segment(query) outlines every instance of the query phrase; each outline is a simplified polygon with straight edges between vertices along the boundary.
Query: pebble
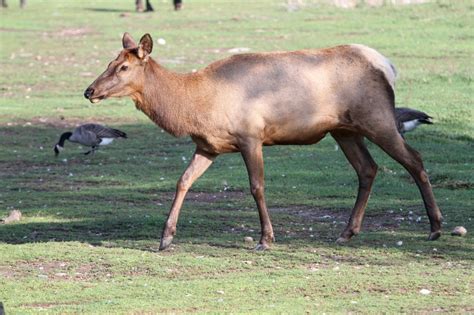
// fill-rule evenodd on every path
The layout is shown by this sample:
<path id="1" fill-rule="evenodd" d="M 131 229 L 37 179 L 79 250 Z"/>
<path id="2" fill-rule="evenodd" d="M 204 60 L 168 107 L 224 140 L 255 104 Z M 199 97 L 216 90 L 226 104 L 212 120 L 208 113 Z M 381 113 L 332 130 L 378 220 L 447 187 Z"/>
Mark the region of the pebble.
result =
<path id="1" fill-rule="evenodd" d="M 399 241 L 395 244 L 398 246 L 402 246 L 403 245 L 403 241 Z"/>
<path id="2" fill-rule="evenodd" d="M 15 222 L 20 221 L 22 217 L 22 214 L 20 210 L 15 209 L 10 212 L 9 216 L 1 220 L 0 221 L 1 223 L 6 224 L 12 223 Z"/>
<path id="3" fill-rule="evenodd" d="M 428 295 L 432 292 L 430 290 L 426 289 L 422 289 L 418 292 L 420 292 L 420 294 L 424 295 Z"/>
<path id="4" fill-rule="evenodd" d="M 457 226 L 452 230 L 451 235 L 456 236 L 465 236 L 467 233 L 467 229 L 465 227 L 461 226 Z"/>
<path id="5" fill-rule="evenodd" d="M 244 242 L 247 243 L 253 243 L 253 241 L 254 241 L 252 237 L 248 236 L 247 236 L 245 237 L 244 238 Z"/>

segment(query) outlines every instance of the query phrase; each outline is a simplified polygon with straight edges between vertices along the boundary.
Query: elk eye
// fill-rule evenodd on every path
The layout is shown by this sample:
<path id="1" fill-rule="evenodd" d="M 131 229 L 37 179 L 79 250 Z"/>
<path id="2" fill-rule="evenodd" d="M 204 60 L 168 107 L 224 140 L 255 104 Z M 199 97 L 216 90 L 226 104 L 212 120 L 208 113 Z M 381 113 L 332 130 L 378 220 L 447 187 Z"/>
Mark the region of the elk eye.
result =
<path id="1" fill-rule="evenodd" d="M 122 65 L 120 69 L 120 71 L 124 71 L 128 70 L 128 66 L 124 65 Z"/>

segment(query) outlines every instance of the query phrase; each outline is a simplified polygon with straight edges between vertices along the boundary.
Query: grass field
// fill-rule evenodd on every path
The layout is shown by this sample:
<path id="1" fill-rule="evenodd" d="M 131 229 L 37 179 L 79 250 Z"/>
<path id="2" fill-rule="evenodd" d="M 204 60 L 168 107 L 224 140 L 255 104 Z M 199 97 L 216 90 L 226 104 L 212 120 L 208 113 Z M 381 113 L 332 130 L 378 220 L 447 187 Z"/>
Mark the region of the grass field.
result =
<path id="1" fill-rule="evenodd" d="M 302 9 L 289 13 L 283 0 L 243 1 L 185 1 L 185 9 L 177 14 L 168 1 L 154 1 L 156 13 L 135 14 L 133 1 L 29 1 L 27 9 L 19 10 L 17 1 L 9 0 L 10 7 L 0 11 L 0 217 L 5 217 L 14 208 L 24 213 L 20 222 L 0 226 L 0 297 L 7 314 L 68 313 L 328 313 L 474 313 L 473 162 L 474 117 L 473 86 L 474 5 L 469 1 L 437 1 L 420 5 L 372 8 L 363 6 L 348 11 L 308 0 Z M 244 163 L 238 154 L 222 155 L 192 189 L 184 205 L 172 250 L 158 253 L 160 233 L 174 194 L 175 183 L 195 150 L 190 138 L 172 138 L 151 123 L 128 99 L 107 101 L 92 106 L 81 94 L 121 48 L 121 35 L 127 30 L 137 39 L 145 32 L 166 40 L 166 45 L 156 45 L 152 55 L 170 69 L 185 73 L 231 54 L 227 50 L 244 46 L 252 51 L 289 50 L 352 43 L 368 44 L 392 59 L 400 74 L 397 84 L 397 104 L 425 110 L 435 118 L 435 125 L 422 127 L 407 135 L 407 141 L 422 153 L 444 219 L 444 234 L 437 242 L 426 241 L 430 227 L 417 188 L 403 168 L 370 143 L 369 148 L 380 167 L 361 234 L 344 247 L 333 243 L 346 223 L 356 195 L 357 177 L 330 136 L 315 146 L 286 146 L 265 148 L 266 194 L 277 242 L 269 252 L 253 252 L 254 243 L 244 243 L 244 236 L 259 238 L 259 219 L 249 188 Z M 57 159 L 51 150 L 61 133 L 84 122 L 99 122 L 127 131 L 129 139 L 118 141 L 93 156 L 83 156 L 84 149 L 69 143 Z M 469 230 L 465 238 L 449 236 L 450 229 L 461 224 Z M 419 294 L 422 289 L 430 290 L 430 295 Z"/>

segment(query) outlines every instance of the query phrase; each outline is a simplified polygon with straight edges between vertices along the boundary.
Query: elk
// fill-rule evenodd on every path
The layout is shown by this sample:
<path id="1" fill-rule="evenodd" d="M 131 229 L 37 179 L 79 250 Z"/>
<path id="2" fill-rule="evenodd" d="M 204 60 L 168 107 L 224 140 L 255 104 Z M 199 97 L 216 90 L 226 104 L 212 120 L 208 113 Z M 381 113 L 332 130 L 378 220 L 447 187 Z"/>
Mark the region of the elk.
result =
<path id="1" fill-rule="evenodd" d="M 376 144 L 406 169 L 414 179 L 421 193 L 430 223 L 431 230 L 428 240 L 434 240 L 441 236 L 441 213 L 436 203 L 420 154 L 408 145 L 398 131 L 394 111 L 395 98 L 394 91 L 396 72 L 389 60 L 373 49 L 362 45 L 346 45 L 323 49 L 286 52 L 252 53 L 235 55 L 213 63 L 194 73 L 180 74 L 167 70 L 150 57 L 154 40 L 146 33 L 137 44 L 127 32 L 122 37 L 123 49 L 107 68 L 85 91 L 84 96 L 94 103 L 110 97 L 130 97 L 138 108 L 159 126 L 176 137 L 190 136 L 197 146 L 190 163 L 178 181 L 173 202 L 163 230 L 160 245 L 161 251 L 169 247 L 176 233 L 177 220 L 185 197 L 193 182 L 199 178 L 221 153 L 240 152 L 247 168 L 252 195 L 257 205 L 261 227 L 261 237 L 255 249 L 262 250 L 268 249 L 275 238 L 264 195 L 264 167 L 262 146 L 279 145 L 307 145 L 317 143 L 329 133 L 336 141 L 357 174 L 359 184 L 357 197 L 348 224 L 336 242 L 342 243 L 359 233 L 366 206 L 378 166 L 372 158 L 364 142 L 365 138 Z"/>

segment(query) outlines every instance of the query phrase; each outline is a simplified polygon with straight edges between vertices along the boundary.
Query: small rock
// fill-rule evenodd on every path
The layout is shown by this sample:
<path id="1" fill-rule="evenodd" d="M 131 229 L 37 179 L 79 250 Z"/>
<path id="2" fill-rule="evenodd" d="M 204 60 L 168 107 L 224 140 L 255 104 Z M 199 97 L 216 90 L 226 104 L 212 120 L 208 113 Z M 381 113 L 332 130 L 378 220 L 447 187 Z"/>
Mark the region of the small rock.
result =
<path id="1" fill-rule="evenodd" d="M 403 245 L 403 241 L 399 241 L 395 244 L 398 246 L 402 246 Z"/>
<path id="2" fill-rule="evenodd" d="M 424 295 L 428 295 L 432 292 L 430 290 L 426 289 L 422 289 L 418 292 L 420 292 L 420 294 Z"/>
<path id="3" fill-rule="evenodd" d="M 467 229 L 465 227 L 461 226 L 456 226 L 451 233 L 451 235 L 456 236 L 465 236 L 467 233 Z"/>
<path id="4" fill-rule="evenodd" d="M 22 215 L 21 211 L 15 209 L 10 212 L 9 216 L 1 220 L 3 222 L 1 223 L 8 224 L 14 222 L 20 221 L 22 216 Z"/>
<path id="5" fill-rule="evenodd" d="M 253 243 L 254 241 L 252 237 L 248 236 L 244 237 L 244 242 L 247 243 Z"/>

